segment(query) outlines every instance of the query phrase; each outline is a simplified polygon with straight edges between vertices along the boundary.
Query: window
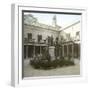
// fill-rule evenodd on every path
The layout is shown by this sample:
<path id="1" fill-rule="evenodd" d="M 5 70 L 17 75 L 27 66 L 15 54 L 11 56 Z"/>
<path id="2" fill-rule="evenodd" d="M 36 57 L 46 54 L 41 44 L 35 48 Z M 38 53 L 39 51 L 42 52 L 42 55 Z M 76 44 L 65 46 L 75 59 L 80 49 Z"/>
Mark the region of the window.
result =
<path id="1" fill-rule="evenodd" d="M 31 40 L 32 38 L 32 33 L 28 33 L 28 40 Z"/>
<path id="2" fill-rule="evenodd" d="M 80 31 L 76 32 L 76 36 L 79 35 L 80 32 L 78 32 Z"/>
<path id="3" fill-rule="evenodd" d="M 38 35 L 38 41 L 39 43 L 41 39 L 42 41 L 42 35 Z"/>
<path id="4" fill-rule="evenodd" d="M 68 41 L 72 39 L 71 38 L 70 33 L 67 34 L 67 39 Z"/>

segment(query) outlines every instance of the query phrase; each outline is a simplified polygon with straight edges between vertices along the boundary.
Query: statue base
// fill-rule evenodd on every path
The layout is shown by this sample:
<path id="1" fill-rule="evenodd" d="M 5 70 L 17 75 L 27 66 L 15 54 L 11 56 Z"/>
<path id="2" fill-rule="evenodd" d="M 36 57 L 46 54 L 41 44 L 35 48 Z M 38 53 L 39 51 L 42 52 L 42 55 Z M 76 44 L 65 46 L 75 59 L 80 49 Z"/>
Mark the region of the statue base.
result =
<path id="1" fill-rule="evenodd" d="M 55 60 L 55 47 L 53 46 L 49 46 L 49 53 L 51 57 L 51 60 Z"/>

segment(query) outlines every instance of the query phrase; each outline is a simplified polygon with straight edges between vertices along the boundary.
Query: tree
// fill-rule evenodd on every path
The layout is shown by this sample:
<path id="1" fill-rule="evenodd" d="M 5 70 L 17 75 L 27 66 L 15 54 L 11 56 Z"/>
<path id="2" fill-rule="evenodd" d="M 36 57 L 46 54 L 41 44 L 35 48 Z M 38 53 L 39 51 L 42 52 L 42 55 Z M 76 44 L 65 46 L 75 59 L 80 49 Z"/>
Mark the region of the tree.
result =
<path id="1" fill-rule="evenodd" d="M 37 23 L 37 19 L 31 14 L 27 14 L 29 15 L 24 15 L 24 23 L 27 24 L 32 24 L 30 25 Z"/>

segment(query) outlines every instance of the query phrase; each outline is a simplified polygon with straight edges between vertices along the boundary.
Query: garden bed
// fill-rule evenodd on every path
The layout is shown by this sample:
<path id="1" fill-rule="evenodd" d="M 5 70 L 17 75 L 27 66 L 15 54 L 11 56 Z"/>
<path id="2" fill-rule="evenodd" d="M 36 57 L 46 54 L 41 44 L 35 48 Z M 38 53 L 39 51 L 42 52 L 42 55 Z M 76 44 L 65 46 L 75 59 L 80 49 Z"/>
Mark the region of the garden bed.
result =
<path id="1" fill-rule="evenodd" d="M 60 67 L 62 67 L 74 65 L 74 61 L 72 60 L 65 60 L 64 58 L 61 60 L 62 59 L 58 60 L 52 60 L 54 61 L 48 60 L 31 60 L 30 63 L 35 69 L 50 69 Z"/>

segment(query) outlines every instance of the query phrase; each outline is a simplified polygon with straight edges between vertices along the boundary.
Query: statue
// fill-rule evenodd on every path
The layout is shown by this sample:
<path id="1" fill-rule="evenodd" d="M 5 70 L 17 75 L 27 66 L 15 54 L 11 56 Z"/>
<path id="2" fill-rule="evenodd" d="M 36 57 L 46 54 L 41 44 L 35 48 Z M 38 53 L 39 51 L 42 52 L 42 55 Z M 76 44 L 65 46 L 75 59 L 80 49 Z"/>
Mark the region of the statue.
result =
<path id="1" fill-rule="evenodd" d="M 51 46 L 53 46 L 53 36 L 51 36 Z"/>

